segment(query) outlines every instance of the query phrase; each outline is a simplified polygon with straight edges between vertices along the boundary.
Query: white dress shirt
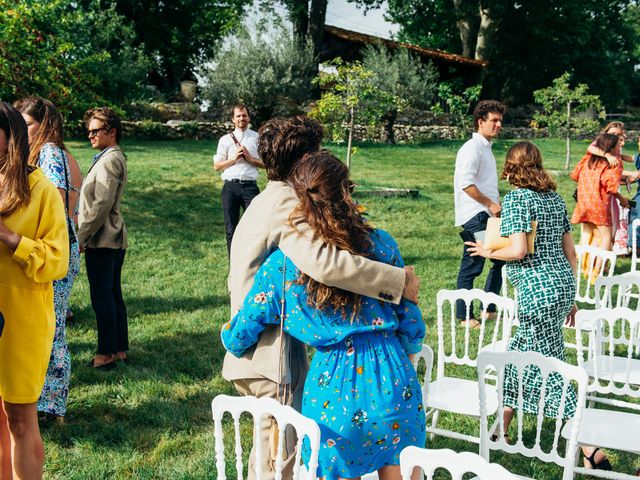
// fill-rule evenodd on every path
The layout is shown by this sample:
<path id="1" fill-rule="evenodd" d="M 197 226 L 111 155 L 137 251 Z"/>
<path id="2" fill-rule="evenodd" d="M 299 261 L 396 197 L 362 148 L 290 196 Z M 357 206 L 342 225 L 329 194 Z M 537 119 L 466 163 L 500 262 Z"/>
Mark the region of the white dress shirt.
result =
<path id="1" fill-rule="evenodd" d="M 495 203 L 499 203 L 499 196 L 496 163 L 492 150 L 492 143 L 483 136 L 474 132 L 472 138 L 465 143 L 458 151 L 456 159 L 454 178 L 455 226 L 461 226 L 480 212 L 485 211 L 490 214 L 488 207 L 471 198 L 463 189 L 475 184 L 479 191 Z"/>
<path id="2" fill-rule="evenodd" d="M 233 165 L 222 171 L 221 176 L 223 180 L 230 181 L 234 179 L 246 181 L 249 180 L 257 180 L 258 176 L 258 169 L 243 159 L 241 159 Z M 230 159 L 235 155 L 238 149 L 230 134 L 226 134 L 219 140 L 216 153 L 213 158 L 214 164 L 223 161 Z M 257 145 L 258 137 L 258 133 L 250 129 L 242 130 L 236 128 L 233 133 L 239 143 L 245 147 L 253 157 L 258 157 Z"/>

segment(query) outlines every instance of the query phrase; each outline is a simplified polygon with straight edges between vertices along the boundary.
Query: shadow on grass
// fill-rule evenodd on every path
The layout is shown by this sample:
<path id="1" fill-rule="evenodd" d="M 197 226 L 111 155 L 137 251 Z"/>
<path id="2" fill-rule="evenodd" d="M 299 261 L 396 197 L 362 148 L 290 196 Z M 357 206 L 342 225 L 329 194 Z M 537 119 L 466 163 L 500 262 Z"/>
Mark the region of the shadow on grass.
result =
<path id="1" fill-rule="evenodd" d="M 89 441 L 98 448 L 117 448 L 127 444 L 138 450 L 157 447 L 158 437 L 169 432 L 185 432 L 210 423 L 210 403 L 213 397 L 220 393 L 233 393 L 233 385 L 215 377 L 220 370 L 225 351 L 219 339 L 218 332 L 213 330 L 205 332 L 170 332 L 135 345 L 129 364 L 119 363 L 115 370 L 107 372 L 97 371 L 74 358 L 72 365 L 73 376 L 69 400 L 69 409 L 63 428 L 51 424 L 44 427 L 43 432 L 47 438 L 63 447 L 68 447 L 79 441 Z M 73 350 L 90 349 L 88 342 L 73 342 Z M 75 397 L 74 389 L 83 392 Z"/>

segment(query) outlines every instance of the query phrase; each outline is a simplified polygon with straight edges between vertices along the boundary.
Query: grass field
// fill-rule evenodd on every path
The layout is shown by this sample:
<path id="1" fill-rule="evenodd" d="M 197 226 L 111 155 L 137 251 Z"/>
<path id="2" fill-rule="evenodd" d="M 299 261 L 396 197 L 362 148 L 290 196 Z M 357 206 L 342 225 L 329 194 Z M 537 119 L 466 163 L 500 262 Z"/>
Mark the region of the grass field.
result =
<path id="1" fill-rule="evenodd" d="M 84 268 L 76 282 L 71 302 L 78 323 L 67 331 L 72 355 L 72 380 L 66 424 L 42 427 L 47 455 L 46 477 L 64 479 L 215 479 L 213 440 L 210 400 L 219 393 L 234 394 L 233 388 L 220 375 L 224 351 L 218 336 L 219 327 L 229 317 L 226 284 L 228 265 L 220 200 L 221 181 L 210 165 L 216 143 L 188 141 L 158 142 L 128 140 L 122 145 L 129 158 L 129 182 L 124 201 L 124 212 L 131 239 L 125 262 L 123 287 L 130 318 L 131 363 L 112 372 L 96 372 L 88 366 L 96 345 L 95 320 L 90 305 Z M 353 161 L 352 178 L 363 187 L 378 186 L 417 188 L 420 192 L 418 199 L 359 196 L 375 226 L 389 230 L 398 241 L 406 263 L 415 265 L 422 282 L 420 305 L 427 323 L 427 343 L 436 346 L 435 311 L 436 291 L 454 287 L 462 247 L 453 222 L 452 176 L 456 151 L 462 142 L 442 142 L 411 146 L 362 145 Z M 541 479 L 559 479 L 561 469 L 520 457 L 495 454 L 491 457 L 514 471 Z M 547 168 L 561 169 L 564 161 L 563 141 L 539 140 Z M 68 144 L 86 172 L 93 153 L 85 141 L 73 141 Z M 440 423 L 473 434 L 478 423 L 444 416 Z M 572 210 L 574 184 L 566 175 L 558 176 L 559 190 Z M 429 447 L 475 450 L 472 444 L 436 438 Z M 638 458 L 611 454 L 614 463 L 628 471 L 640 467 Z M 494 150 L 500 170 L 506 150 L 513 141 L 497 141 Z M 576 141 L 573 152 L 583 153 L 588 143 Z M 344 159 L 345 147 L 329 146 L 339 156 Z M 622 260 L 618 269 L 627 270 L 630 262 Z M 501 182 L 501 194 L 508 192 L 507 185 Z"/>

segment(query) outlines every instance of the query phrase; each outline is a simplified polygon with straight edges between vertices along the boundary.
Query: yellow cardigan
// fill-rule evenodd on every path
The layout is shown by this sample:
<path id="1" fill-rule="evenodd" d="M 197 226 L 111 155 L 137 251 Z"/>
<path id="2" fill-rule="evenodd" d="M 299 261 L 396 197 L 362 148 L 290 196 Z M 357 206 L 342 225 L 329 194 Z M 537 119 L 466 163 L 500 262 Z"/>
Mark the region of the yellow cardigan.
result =
<path id="1" fill-rule="evenodd" d="M 5 326 L 0 339 L 0 396 L 6 401 L 13 403 L 31 403 L 37 401 L 44 382 L 54 335 L 55 319 L 52 281 L 66 277 L 69 258 L 69 242 L 63 201 L 59 192 L 38 167 L 28 177 L 31 195 L 29 203 L 1 219 L 6 227 L 23 236 L 14 253 L 0 241 L 0 310 L 5 318 Z"/>

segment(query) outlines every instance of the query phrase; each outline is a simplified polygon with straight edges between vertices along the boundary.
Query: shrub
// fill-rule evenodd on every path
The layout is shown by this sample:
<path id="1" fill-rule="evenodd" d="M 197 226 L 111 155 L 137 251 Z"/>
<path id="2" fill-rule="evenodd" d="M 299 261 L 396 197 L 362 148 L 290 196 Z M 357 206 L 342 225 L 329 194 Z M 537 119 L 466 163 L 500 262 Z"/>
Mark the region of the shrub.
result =
<path id="1" fill-rule="evenodd" d="M 310 80 L 317 66 L 310 45 L 300 46 L 291 33 L 277 20 L 269 30 L 260 26 L 256 29 L 259 33 L 252 35 L 245 31 L 233 37 L 217 56 L 213 67 L 202 71 L 207 83 L 203 88 L 203 98 L 213 106 L 225 108 L 238 102 L 246 103 L 252 110 L 254 122 L 258 124 L 278 114 L 281 105 L 288 105 L 293 101 L 299 105 L 310 98 L 312 91 Z"/>

